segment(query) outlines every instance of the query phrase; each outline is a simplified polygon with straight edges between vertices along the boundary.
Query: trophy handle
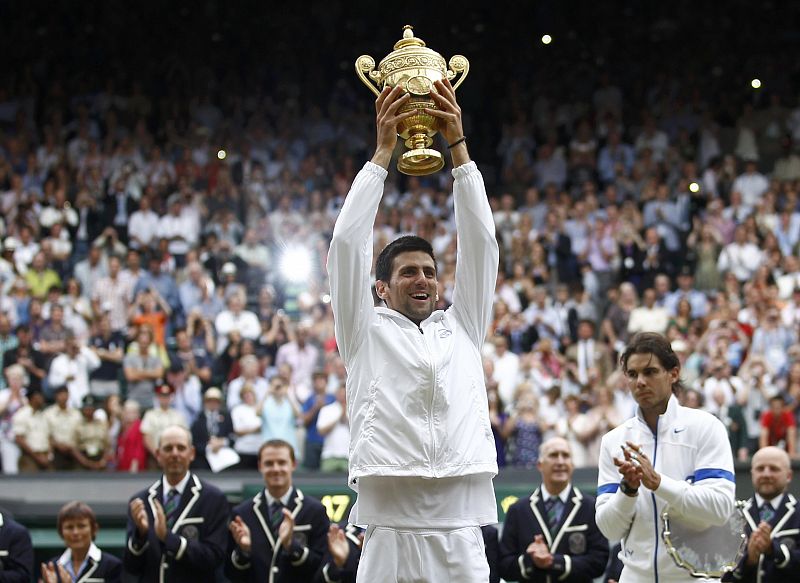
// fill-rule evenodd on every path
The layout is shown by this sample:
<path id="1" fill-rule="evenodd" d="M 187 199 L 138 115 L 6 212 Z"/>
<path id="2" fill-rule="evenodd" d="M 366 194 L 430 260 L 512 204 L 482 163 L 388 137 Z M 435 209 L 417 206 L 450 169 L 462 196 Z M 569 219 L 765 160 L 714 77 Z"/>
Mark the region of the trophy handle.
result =
<path id="1" fill-rule="evenodd" d="M 449 65 L 450 69 L 447 70 L 446 75 L 447 79 L 450 80 L 454 79 L 458 73 L 462 74 L 453 86 L 455 91 L 463 82 L 466 78 L 469 72 L 469 61 L 463 55 L 455 55 L 450 58 Z"/>
<path id="2" fill-rule="evenodd" d="M 356 60 L 355 65 L 356 71 L 358 76 L 361 80 L 376 96 L 380 96 L 380 92 L 376 87 L 379 81 L 380 73 L 374 70 L 375 62 L 373 58 L 367 55 L 362 55 Z M 369 78 L 364 74 L 368 72 Z"/>

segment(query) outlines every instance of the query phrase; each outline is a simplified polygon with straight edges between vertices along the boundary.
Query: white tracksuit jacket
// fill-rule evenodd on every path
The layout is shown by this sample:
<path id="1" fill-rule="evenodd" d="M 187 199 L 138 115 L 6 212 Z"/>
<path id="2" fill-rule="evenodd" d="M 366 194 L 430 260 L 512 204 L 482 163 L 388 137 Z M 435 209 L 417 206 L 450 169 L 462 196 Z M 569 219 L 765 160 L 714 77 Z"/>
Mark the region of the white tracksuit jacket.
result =
<path id="1" fill-rule="evenodd" d="M 328 260 L 328 268 L 338 348 L 347 369 L 347 401 L 350 424 L 349 486 L 357 491 L 357 480 L 364 476 L 410 476 L 438 478 L 497 472 L 496 453 L 490 425 L 480 350 L 490 321 L 498 261 L 498 251 L 493 220 L 481 175 L 473 161 L 453 170 L 455 214 L 458 236 L 458 250 L 453 305 L 445 311 L 436 311 L 418 327 L 404 315 L 388 308 L 374 307 L 371 290 L 372 230 L 387 174 L 385 169 L 368 162 L 356 177 L 335 225 Z"/>
<path id="2" fill-rule="evenodd" d="M 623 540 L 621 557 L 624 567 L 620 583 L 666 583 L 691 581 L 690 573 L 678 567 L 666 552 L 661 534 L 663 530 L 661 513 L 668 508 L 671 519 L 699 525 L 722 525 L 733 512 L 735 497 L 735 483 L 732 454 L 725 427 L 717 418 L 704 411 L 682 407 L 672 395 L 665 413 L 660 416 L 655 434 L 649 429 L 639 410 L 638 414 L 602 437 L 599 465 L 596 522 L 603 533 L 610 541 Z M 661 483 L 656 491 L 651 491 L 641 485 L 637 496 L 631 498 L 619 490 L 620 475 L 612 457 L 623 458 L 621 447 L 626 441 L 639 443 L 661 477 Z"/>

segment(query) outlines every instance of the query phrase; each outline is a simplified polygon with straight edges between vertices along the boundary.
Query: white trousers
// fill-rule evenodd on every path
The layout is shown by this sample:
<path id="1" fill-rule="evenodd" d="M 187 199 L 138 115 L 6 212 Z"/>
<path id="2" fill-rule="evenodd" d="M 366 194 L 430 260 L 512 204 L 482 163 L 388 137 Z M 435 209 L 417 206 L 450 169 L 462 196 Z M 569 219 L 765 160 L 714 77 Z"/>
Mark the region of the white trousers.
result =
<path id="1" fill-rule="evenodd" d="M 489 571 L 480 527 L 466 527 L 454 530 L 426 529 L 397 529 L 380 526 L 371 526 L 366 530 L 357 576 L 357 583 L 441 583 L 450 581 L 461 583 L 488 583 Z"/>

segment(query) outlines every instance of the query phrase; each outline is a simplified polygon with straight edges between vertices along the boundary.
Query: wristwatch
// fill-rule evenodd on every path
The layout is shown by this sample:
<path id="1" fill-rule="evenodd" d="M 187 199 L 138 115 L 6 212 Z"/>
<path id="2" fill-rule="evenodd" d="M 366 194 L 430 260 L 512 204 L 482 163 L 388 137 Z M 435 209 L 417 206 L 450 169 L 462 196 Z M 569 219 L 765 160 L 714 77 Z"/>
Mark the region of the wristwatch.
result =
<path id="1" fill-rule="evenodd" d="M 638 495 L 638 488 L 634 488 L 629 485 L 625 480 L 621 480 L 619 485 L 620 489 L 625 495 L 630 496 L 634 496 Z"/>

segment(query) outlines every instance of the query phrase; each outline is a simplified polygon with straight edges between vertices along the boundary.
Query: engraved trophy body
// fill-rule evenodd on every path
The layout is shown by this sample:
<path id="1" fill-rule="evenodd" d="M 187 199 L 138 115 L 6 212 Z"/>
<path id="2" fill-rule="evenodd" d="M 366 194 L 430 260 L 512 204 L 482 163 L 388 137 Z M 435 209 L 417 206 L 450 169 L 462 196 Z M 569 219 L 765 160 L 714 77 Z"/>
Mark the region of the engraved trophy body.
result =
<path id="1" fill-rule="evenodd" d="M 437 109 L 436 104 L 430 96 L 435 81 L 445 79 L 452 80 L 460 74 L 458 80 L 453 83 L 454 90 L 463 82 L 469 72 L 469 61 L 461 55 L 455 55 L 450 59 L 448 68 L 444 58 L 438 53 L 427 47 L 424 41 L 414 36 L 412 27 L 407 25 L 403 31 L 403 38 L 394 45 L 394 50 L 381 61 L 375 71 L 375 60 L 367 55 L 360 56 L 355 63 L 356 71 L 360 79 L 377 96 L 384 87 L 400 86 L 411 96 L 407 103 L 400 109 L 400 113 L 424 108 Z M 397 165 L 399 172 L 414 176 L 432 174 L 444 166 L 443 155 L 437 150 L 432 148 L 433 138 L 437 132 L 438 119 L 432 116 L 421 112 L 406 119 L 397 129 L 408 150 L 401 155 Z"/>

